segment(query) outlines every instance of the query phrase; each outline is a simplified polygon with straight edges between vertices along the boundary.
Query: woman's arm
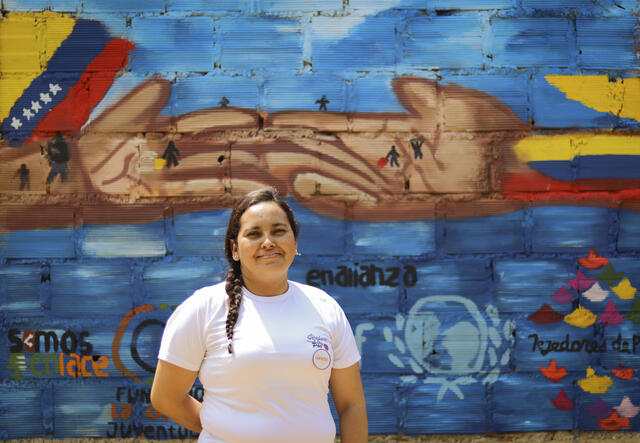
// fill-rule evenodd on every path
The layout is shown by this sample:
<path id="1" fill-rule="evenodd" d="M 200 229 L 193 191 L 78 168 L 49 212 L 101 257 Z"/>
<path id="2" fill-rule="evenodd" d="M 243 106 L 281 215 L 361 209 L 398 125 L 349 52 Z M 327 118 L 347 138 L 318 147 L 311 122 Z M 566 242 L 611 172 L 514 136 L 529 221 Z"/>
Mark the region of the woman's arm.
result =
<path id="1" fill-rule="evenodd" d="M 151 391 L 151 401 L 154 408 L 159 412 L 167 416 L 177 423 L 195 432 L 200 433 L 202 429 L 200 418 L 201 403 L 187 393 L 191 390 L 198 373 L 198 372 L 191 371 L 159 359 L 155 374 Z"/>
<path id="2" fill-rule="evenodd" d="M 368 438 L 368 427 L 366 407 L 358 363 L 349 367 L 341 369 L 332 369 L 329 385 L 334 402 L 339 416 L 341 440 L 342 443 L 360 443 L 367 442 Z"/>

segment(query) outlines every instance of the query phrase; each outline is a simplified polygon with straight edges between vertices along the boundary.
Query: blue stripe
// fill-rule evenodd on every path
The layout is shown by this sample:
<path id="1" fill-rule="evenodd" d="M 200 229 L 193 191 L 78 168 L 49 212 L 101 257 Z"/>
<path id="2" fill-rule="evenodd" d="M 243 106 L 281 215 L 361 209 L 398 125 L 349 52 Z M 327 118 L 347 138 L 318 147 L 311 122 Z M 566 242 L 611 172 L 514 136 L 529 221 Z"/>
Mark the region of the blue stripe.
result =
<path id="1" fill-rule="evenodd" d="M 91 61 L 103 51 L 104 47 L 111 37 L 101 22 L 90 20 L 78 20 L 70 36 L 63 41 L 50 60 L 45 71 L 35 79 L 14 104 L 9 115 L 2 123 L 0 128 L 11 146 L 20 146 L 30 135 L 44 116 L 66 97 L 71 87 L 76 84 Z M 18 118 L 23 125 L 17 129 L 11 126 L 14 118 Z M 50 90 L 50 84 L 57 85 L 62 89 L 54 95 Z M 28 118 L 23 115 L 23 109 L 32 110 L 35 116 Z M 51 101 L 44 103 L 41 99 L 40 93 L 49 94 Z M 41 107 L 36 114 L 32 109 L 32 102 L 38 102 Z"/>
<path id="2" fill-rule="evenodd" d="M 640 179 L 640 155 L 590 155 L 588 156 L 579 156 L 570 161 L 536 161 L 528 162 L 528 165 L 537 171 L 543 174 L 559 180 L 568 181 L 582 179 L 605 179 L 609 178 L 618 179 Z M 640 146 L 637 151 L 640 153 Z"/>

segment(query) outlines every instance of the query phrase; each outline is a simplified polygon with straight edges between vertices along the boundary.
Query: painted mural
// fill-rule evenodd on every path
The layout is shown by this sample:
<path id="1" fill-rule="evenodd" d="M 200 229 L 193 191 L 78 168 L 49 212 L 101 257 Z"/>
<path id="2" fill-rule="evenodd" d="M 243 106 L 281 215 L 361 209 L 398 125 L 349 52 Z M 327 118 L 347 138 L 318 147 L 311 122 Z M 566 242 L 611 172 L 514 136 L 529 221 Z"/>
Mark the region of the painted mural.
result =
<path id="1" fill-rule="evenodd" d="M 0 34 L 0 438 L 142 437 L 152 439 L 191 438 L 195 435 L 153 410 L 149 398 L 161 333 L 171 311 L 194 290 L 224 277 L 223 236 L 233 199 L 258 186 L 272 185 L 286 195 L 301 223 L 300 251 L 289 278 L 323 288 L 339 301 L 350 319 L 362 357 L 361 365 L 372 434 L 428 434 L 563 430 L 640 431 L 640 300 L 640 152 L 639 3 L 633 0 L 568 1 L 524 0 L 327 0 L 136 1 L 4 0 Z M 197 382 L 191 394 L 200 399 L 203 391 Z"/>

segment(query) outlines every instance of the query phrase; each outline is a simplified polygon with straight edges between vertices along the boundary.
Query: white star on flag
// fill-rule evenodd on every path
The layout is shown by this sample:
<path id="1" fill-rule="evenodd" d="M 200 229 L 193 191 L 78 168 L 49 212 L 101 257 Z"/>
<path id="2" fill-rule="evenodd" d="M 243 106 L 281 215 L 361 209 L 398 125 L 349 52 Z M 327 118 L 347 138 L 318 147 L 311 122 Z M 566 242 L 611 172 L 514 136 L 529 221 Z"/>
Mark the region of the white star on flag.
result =
<path id="1" fill-rule="evenodd" d="M 18 130 L 22 125 L 21 121 L 15 117 L 12 117 L 12 121 L 11 125 L 14 129 Z"/>
<path id="2" fill-rule="evenodd" d="M 41 93 L 40 94 L 40 100 L 44 103 L 46 104 L 52 101 L 52 100 L 49 94 Z"/>
<path id="3" fill-rule="evenodd" d="M 59 84 L 54 84 L 50 83 L 49 85 L 49 89 L 51 93 L 55 96 L 57 93 L 57 92 L 61 91 L 61 86 L 60 88 Z"/>
<path id="4" fill-rule="evenodd" d="M 30 109 L 24 108 L 23 109 L 23 116 L 27 118 L 27 120 L 31 120 L 29 119 L 34 116 Z"/>
<path id="5" fill-rule="evenodd" d="M 41 106 L 39 102 L 37 101 L 31 101 L 31 108 L 36 114 L 41 108 Z"/>

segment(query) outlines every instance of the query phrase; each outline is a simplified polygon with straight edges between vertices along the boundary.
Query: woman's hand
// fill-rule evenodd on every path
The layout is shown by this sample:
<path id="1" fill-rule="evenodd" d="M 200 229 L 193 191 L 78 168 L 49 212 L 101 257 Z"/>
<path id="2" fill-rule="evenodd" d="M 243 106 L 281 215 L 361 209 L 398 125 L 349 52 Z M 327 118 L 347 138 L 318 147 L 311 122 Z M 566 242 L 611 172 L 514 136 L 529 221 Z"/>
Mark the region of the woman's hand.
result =
<path id="1" fill-rule="evenodd" d="M 159 412 L 167 416 L 177 423 L 186 428 L 198 433 L 202 431 L 200 416 L 201 403 L 191 396 L 188 393 L 192 388 L 198 373 L 172 364 L 162 360 L 158 360 L 158 364 L 156 370 L 151 391 L 151 402 L 153 407 Z"/>

